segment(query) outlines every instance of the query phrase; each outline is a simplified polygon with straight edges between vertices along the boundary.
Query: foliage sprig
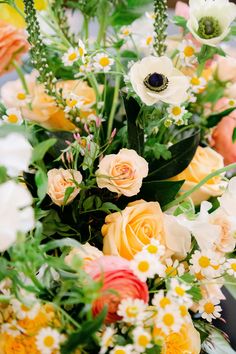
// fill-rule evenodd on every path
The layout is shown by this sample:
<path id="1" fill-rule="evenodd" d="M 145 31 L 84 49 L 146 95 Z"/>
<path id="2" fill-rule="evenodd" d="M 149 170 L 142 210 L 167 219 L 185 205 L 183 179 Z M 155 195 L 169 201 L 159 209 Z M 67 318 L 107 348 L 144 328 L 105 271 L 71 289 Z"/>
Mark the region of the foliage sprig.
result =
<path id="1" fill-rule="evenodd" d="M 168 14 L 168 9 L 167 0 L 155 0 L 154 3 L 154 16 L 155 14 L 154 29 L 155 34 L 154 37 L 154 44 L 153 46 L 155 51 L 158 56 L 162 56 L 165 52 L 167 47 L 165 43 L 165 42 L 167 35 L 167 31 L 168 22 L 167 24 Z"/>

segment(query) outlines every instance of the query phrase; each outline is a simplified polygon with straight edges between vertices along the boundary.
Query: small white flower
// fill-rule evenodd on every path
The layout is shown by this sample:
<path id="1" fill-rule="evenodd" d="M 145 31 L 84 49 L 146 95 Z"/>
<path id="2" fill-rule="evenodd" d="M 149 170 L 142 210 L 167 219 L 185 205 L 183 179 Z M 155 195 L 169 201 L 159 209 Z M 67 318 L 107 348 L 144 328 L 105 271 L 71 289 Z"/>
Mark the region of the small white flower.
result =
<path id="1" fill-rule="evenodd" d="M 143 320 L 145 317 L 145 311 L 147 307 L 147 306 L 143 300 L 139 299 L 136 299 L 128 298 L 123 300 L 119 303 L 117 314 L 122 317 L 122 321 L 132 324 L 136 324 Z"/>
<path id="2" fill-rule="evenodd" d="M 12 299 L 11 302 L 12 307 L 15 313 L 17 318 L 21 320 L 26 318 L 30 319 L 34 319 L 38 314 L 41 307 L 39 303 L 33 294 L 28 294 L 25 292 L 23 292 L 22 295 L 24 298 L 24 303 L 20 301 L 17 299 Z"/>
<path id="3" fill-rule="evenodd" d="M 64 111 L 67 113 L 73 110 L 73 109 L 77 109 L 89 112 L 91 108 L 91 104 L 86 103 L 86 97 L 82 96 L 78 96 L 73 93 L 72 93 L 66 97 L 66 106 Z"/>
<path id="4" fill-rule="evenodd" d="M 178 332 L 180 329 L 183 323 L 183 319 L 180 313 L 179 308 L 178 306 L 174 305 L 168 305 L 163 310 L 163 308 L 158 311 L 155 322 L 157 328 L 160 328 L 164 333 L 168 335 L 171 332 Z"/>
<path id="5" fill-rule="evenodd" d="M 163 309 L 167 306 L 173 304 L 173 300 L 169 295 L 165 295 L 164 290 L 157 291 L 159 292 L 155 294 L 152 300 L 152 305 L 158 308 L 156 309 L 159 310 L 160 308 Z"/>
<path id="6" fill-rule="evenodd" d="M 159 258 L 164 255 L 166 250 L 165 247 L 166 246 L 161 245 L 161 243 L 157 240 L 153 238 L 152 238 L 149 244 L 142 249 L 145 250 L 149 253 L 149 254 L 154 256 L 156 260 L 156 257 L 160 257 Z"/>
<path id="7" fill-rule="evenodd" d="M 61 339 L 60 333 L 56 330 L 49 327 L 46 327 L 41 329 L 36 337 L 36 345 L 41 354 L 52 354 L 54 351 L 59 349 L 59 347 Z"/>
<path id="8" fill-rule="evenodd" d="M 106 327 L 106 328 L 102 335 L 100 344 L 101 348 L 99 352 L 99 354 L 105 354 L 107 351 L 109 347 L 113 347 L 114 343 L 114 335 L 116 334 L 116 330 L 114 328 L 110 327 Z"/>
<path id="9" fill-rule="evenodd" d="M 110 354 L 134 354 L 133 350 L 133 346 L 131 345 L 129 345 L 121 346 L 118 345 L 114 347 L 109 353 Z"/>
<path id="10" fill-rule="evenodd" d="M 199 312 L 201 313 L 201 317 L 209 322 L 212 322 L 212 319 L 220 318 L 221 316 L 220 311 L 221 313 L 222 309 L 218 304 L 220 304 L 220 303 L 219 299 L 215 298 L 210 298 L 208 299 L 204 299 L 199 302 Z"/>
<path id="11" fill-rule="evenodd" d="M 144 353 L 146 348 L 151 348 L 152 346 L 152 342 L 151 344 L 152 338 L 149 332 L 147 332 L 144 328 L 140 327 L 136 327 L 132 332 L 133 338 L 134 347 L 138 354 L 139 353 Z"/>
<path id="12" fill-rule="evenodd" d="M 146 17 L 151 20 L 155 20 L 155 13 L 153 12 L 145 12 Z"/>
<path id="13" fill-rule="evenodd" d="M 121 27 L 119 35 L 119 37 L 123 39 L 128 37 L 132 34 L 132 30 L 130 26 L 124 26 L 122 27 Z"/>
<path id="14" fill-rule="evenodd" d="M 174 68 L 172 61 L 168 57 L 164 56 L 160 57 L 148 56 L 137 62 L 131 67 L 129 75 L 131 83 L 135 92 L 146 105 L 150 106 L 155 104 L 160 101 L 171 104 L 179 104 L 187 100 L 187 91 L 189 87 L 189 83 L 187 78 L 181 72 Z"/>
<path id="15" fill-rule="evenodd" d="M 6 112 L 6 115 L 2 115 L 4 116 L 2 117 L 4 122 L 10 124 L 21 125 L 23 121 L 21 113 L 18 109 L 12 108 L 8 108 Z"/>
<path id="16" fill-rule="evenodd" d="M 186 66 L 192 66 L 197 63 L 197 60 L 196 55 L 198 51 L 197 47 L 194 44 L 191 40 L 183 40 L 180 44 L 178 48 L 179 52 L 180 52 L 179 55 L 183 65 Z"/>
<path id="17" fill-rule="evenodd" d="M 0 152 L 1 150 L 0 159 L 0 166 L 6 167 L 8 175 L 11 177 L 16 177 L 23 171 L 28 171 L 28 166 L 29 166 L 32 154 L 32 147 L 25 137 L 23 135 L 16 133 L 11 133 L 5 137 L 0 138 Z"/>
<path id="18" fill-rule="evenodd" d="M 204 89 L 206 85 L 206 80 L 202 77 L 194 76 L 190 78 L 190 82 L 191 90 L 193 93 L 198 93 L 202 92 L 200 91 Z"/>
<path id="19" fill-rule="evenodd" d="M 113 59 L 110 57 L 105 53 L 100 53 L 96 55 L 95 55 L 93 59 L 94 61 L 93 65 L 97 72 L 101 71 L 106 72 L 110 71 L 111 67 L 114 63 L 114 59 Z"/>
<path id="20" fill-rule="evenodd" d="M 155 275 L 163 272 L 163 266 L 158 259 L 154 260 L 152 255 L 146 251 L 145 250 L 143 251 L 138 253 L 134 256 L 133 260 L 130 261 L 130 267 L 133 272 L 140 280 L 144 282 L 149 278 L 153 278 Z"/>
<path id="21" fill-rule="evenodd" d="M 16 106 L 19 107 L 25 106 L 26 104 L 30 103 L 30 96 L 22 89 L 21 91 L 17 91 L 15 94 L 15 98 Z"/>
<path id="22" fill-rule="evenodd" d="M 192 297 L 187 291 L 192 288 L 191 287 L 185 283 L 181 282 L 176 279 L 171 279 L 170 284 L 170 288 L 169 295 L 174 297 L 178 303 L 187 305 L 190 307 L 192 304 Z"/>
<path id="23" fill-rule="evenodd" d="M 80 39 L 79 41 L 79 46 L 75 48 L 69 48 L 69 49 L 62 57 L 62 61 L 65 66 L 71 66 L 80 59 L 84 62 L 84 57 L 86 53 L 85 47 L 83 42 Z"/>
<path id="24" fill-rule="evenodd" d="M 140 43 L 140 47 L 145 49 L 143 50 L 145 50 L 147 46 L 148 48 L 153 46 L 154 38 L 154 33 L 147 33 L 149 34 L 145 35 L 145 37 L 141 39 Z"/>
<path id="25" fill-rule="evenodd" d="M 174 260 L 174 261 L 170 258 L 166 258 L 165 261 L 163 272 L 160 273 L 160 276 L 163 277 L 174 277 L 178 275 L 180 276 L 184 274 L 185 272 L 184 265 L 177 260 Z"/>
<path id="26" fill-rule="evenodd" d="M 32 203 L 32 197 L 26 187 L 19 185 L 12 181 L 8 181 L 0 185 L 0 193 L 1 197 L 0 202 L 0 253 L 6 250 L 14 244 L 17 238 L 17 233 L 21 232 L 25 233 L 34 228 L 34 209 L 30 206 Z"/>
<path id="27" fill-rule="evenodd" d="M 188 311 L 188 306 L 187 306 L 184 304 L 180 304 L 179 307 L 180 314 L 186 324 L 186 322 L 191 322 L 191 320 L 192 322 L 191 317 Z"/>
<path id="28" fill-rule="evenodd" d="M 23 330 L 19 325 L 18 325 L 16 320 L 11 320 L 10 322 L 1 324 L 0 333 L 5 333 L 15 337 L 19 335 L 20 335 Z"/>
<path id="29" fill-rule="evenodd" d="M 236 259 L 227 259 L 227 260 L 224 266 L 226 270 L 226 272 L 230 275 L 235 277 L 236 279 Z"/>
<path id="30" fill-rule="evenodd" d="M 200 43 L 211 46 L 215 46 L 223 40 L 230 32 L 230 26 L 236 17 L 236 5 L 228 0 L 189 0 L 190 15 L 187 24 L 188 29 L 192 34 Z"/>
<path id="31" fill-rule="evenodd" d="M 232 98 L 229 98 L 228 101 L 228 106 L 231 107 L 236 107 L 236 100 Z"/>
<path id="32" fill-rule="evenodd" d="M 178 105 L 174 105 L 169 107 L 168 106 L 167 111 L 168 113 L 171 118 L 175 121 L 179 121 L 184 115 L 187 111 L 185 108 Z"/>
<path id="33" fill-rule="evenodd" d="M 224 258 L 220 257 L 220 255 L 210 250 L 203 251 L 201 252 L 197 250 L 196 250 L 192 256 L 190 260 L 190 264 L 192 264 L 191 271 L 191 273 L 196 274 L 201 274 L 203 277 L 208 278 L 213 278 L 221 275 L 223 271 L 223 269 L 222 265 L 224 262 Z"/>

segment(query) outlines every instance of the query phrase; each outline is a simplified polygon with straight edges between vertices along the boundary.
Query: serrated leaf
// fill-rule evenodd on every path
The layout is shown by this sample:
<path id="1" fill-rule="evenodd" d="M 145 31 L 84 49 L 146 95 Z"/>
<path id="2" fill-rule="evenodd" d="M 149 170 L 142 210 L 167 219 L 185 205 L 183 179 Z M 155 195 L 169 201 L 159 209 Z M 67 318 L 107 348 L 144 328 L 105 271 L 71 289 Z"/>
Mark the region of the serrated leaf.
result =
<path id="1" fill-rule="evenodd" d="M 214 114 L 210 115 L 207 119 L 206 124 L 207 128 L 211 128 L 217 125 L 221 120 L 223 118 L 233 112 L 236 108 L 236 107 L 231 107 L 233 108 L 229 108 L 221 112 Z"/>
<path id="2" fill-rule="evenodd" d="M 36 145 L 33 151 L 32 159 L 32 163 L 39 161 L 43 159 L 47 151 L 53 146 L 54 146 L 57 140 L 53 138 L 51 138 Z"/>

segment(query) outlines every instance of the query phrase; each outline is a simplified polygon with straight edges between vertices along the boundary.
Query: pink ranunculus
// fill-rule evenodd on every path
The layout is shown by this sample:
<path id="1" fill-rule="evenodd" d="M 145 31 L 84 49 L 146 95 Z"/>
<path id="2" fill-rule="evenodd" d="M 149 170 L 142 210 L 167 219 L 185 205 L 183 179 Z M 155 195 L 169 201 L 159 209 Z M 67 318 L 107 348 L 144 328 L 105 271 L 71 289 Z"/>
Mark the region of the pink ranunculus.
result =
<path id="1" fill-rule="evenodd" d="M 189 19 L 189 6 L 183 2 L 182 1 L 178 1 L 175 8 L 175 15 L 177 16 L 181 16 L 185 18 L 185 19 Z"/>
<path id="2" fill-rule="evenodd" d="M 85 270 L 95 281 L 101 280 L 103 284 L 101 291 L 101 296 L 94 301 L 93 306 L 93 315 L 95 316 L 101 312 L 106 304 L 108 307 L 108 311 L 106 319 L 106 323 L 112 323 L 121 319 L 121 317 L 117 315 L 118 306 L 121 301 L 126 298 L 140 299 L 147 303 L 149 297 L 147 284 L 139 280 L 130 269 L 129 264 L 127 260 L 117 256 L 102 256 L 86 265 Z"/>
<path id="3" fill-rule="evenodd" d="M 233 143 L 232 138 L 233 132 L 236 127 L 236 109 L 232 113 L 222 119 L 218 124 L 213 131 L 210 142 L 212 147 L 219 153 L 224 157 L 224 164 L 227 165 L 236 162 L 236 143 Z M 228 103 L 228 98 L 221 98 L 217 103 L 214 110 L 219 112 L 229 108 Z"/>
<path id="4" fill-rule="evenodd" d="M 2 75 L 14 68 L 12 64 L 12 60 L 19 61 L 23 53 L 27 52 L 29 48 L 29 45 L 27 41 L 27 36 L 25 31 L 17 28 L 1 20 L 0 21 L 0 75 Z"/>

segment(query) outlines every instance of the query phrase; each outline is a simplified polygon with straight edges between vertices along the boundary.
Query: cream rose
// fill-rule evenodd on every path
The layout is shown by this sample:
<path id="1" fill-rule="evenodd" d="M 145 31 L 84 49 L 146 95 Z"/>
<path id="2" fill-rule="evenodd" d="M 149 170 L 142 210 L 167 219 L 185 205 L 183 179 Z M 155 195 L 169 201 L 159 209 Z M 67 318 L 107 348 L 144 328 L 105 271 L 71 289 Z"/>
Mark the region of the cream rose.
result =
<path id="1" fill-rule="evenodd" d="M 160 206 L 158 202 L 147 202 L 143 200 L 140 200 L 129 204 L 123 211 L 114 213 L 107 216 L 105 220 L 105 224 L 102 228 L 102 235 L 104 236 L 103 247 L 104 254 L 111 255 L 118 255 L 129 260 L 133 258 L 136 253 L 141 251 L 145 245 L 149 244 L 152 238 L 160 241 L 160 243 L 166 247 L 166 256 L 174 255 L 180 258 L 184 258 L 189 250 L 191 245 L 191 235 L 185 228 L 175 224 L 173 220 L 170 220 L 167 216 L 162 213 Z M 173 223 L 172 228 L 170 227 L 170 223 Z"/>
<path id="2" fill-rule="evenodd" d="M 224 167 L 223 157 L 215 151 L 209 147 L 203 148 L 199 146 L 193 159 L 187 168 L 177 176 L 170 178 L 174 181 L 186 180 L 182 188 L 182 191 L 185 192 L 189 190 L 195 186 L 208 175 L 213 172 L 219 169 Z M 195 192 L 190 195 L 195 205 L 199 204 L 203 201 L 208 199 L 212 196 L 218 196 L 222 195 L 227 184 L 223 181 L 221 176 L 216 176 L 207 182 Z"/>
<path id="3" fill-rule="evenodd" d="M 48 194 L 51 198 L 54 204 L 60 206 L 64 205 L 64 201 L 65 195 L 67 188 L 71 187 L 75 189 L 73 191 L 70 195 L 67 201 L 66 200 L 66 204 L 70 203 L 77 195 L 81 189 L 77 186 L 82 182 L 82 176 L 80 172 L 75 170 L 65 170 L 61 168 L 59 169 L 53 169 L 48 171 Z"/>
<path id="4" fill-rule="evenodd" d="M 106 188 L 113 192 L 124 195 L 130 197 L 138 194 L 142 185 L 142 179 L 148 175 L 148 164 L 145 159 L 141 157 L 133 150 L 125 149 L 121 149 L 119 153 L 115 155 L 115 154 L 108 155 L 103 158 L 99 164 L 99 167 L 96 173 L 97 177 L 97 183 L 99 188 Z"/>
<path id="5" fill-rule="evenodd" d="M 73 266 L 73 261 L 75 258 L 79 258 L 83 260 L 85 264 L 85 265 L 89 262 L 94 260 L 102 256 L 103 256 L 103 254 L 100 250 L 93 246 L 91 246 L 88 242 L 84 244 L 83 245 L 82 243 L 80 248 L 73 248 L 70 252 L 65 258 L 65 263 L 69 265 L 69 266 Z"/>

